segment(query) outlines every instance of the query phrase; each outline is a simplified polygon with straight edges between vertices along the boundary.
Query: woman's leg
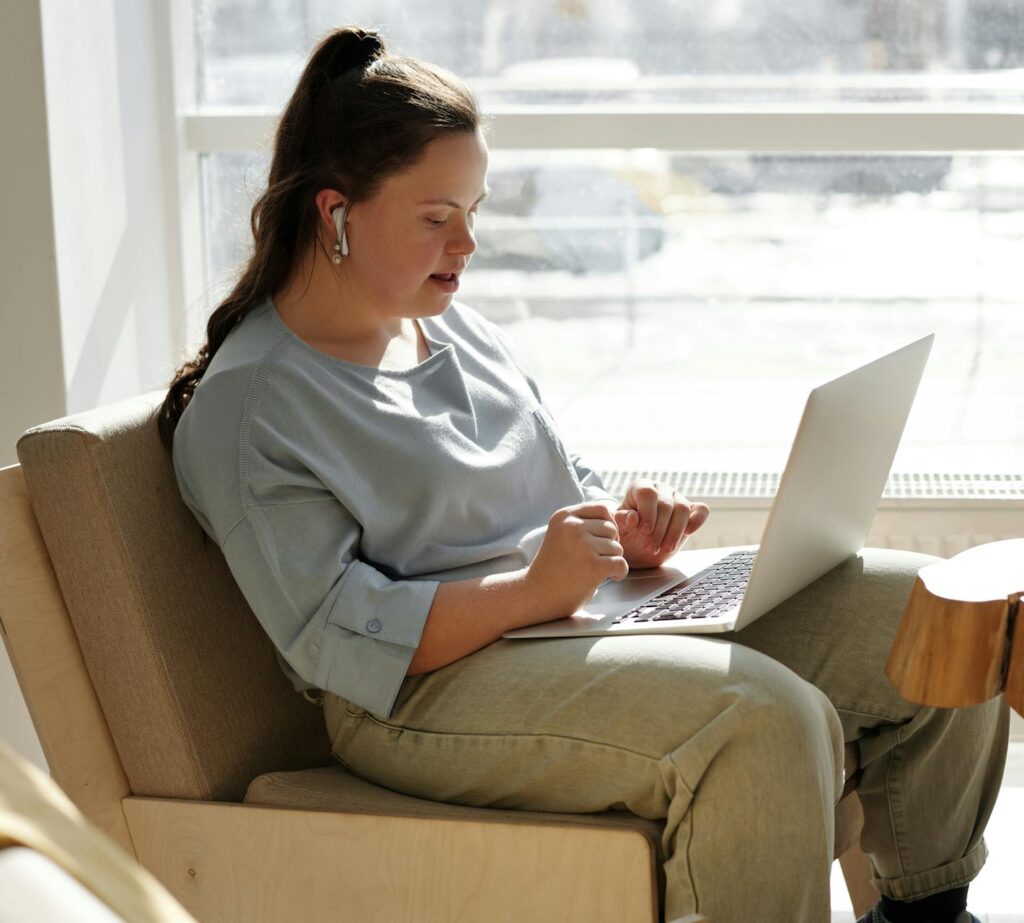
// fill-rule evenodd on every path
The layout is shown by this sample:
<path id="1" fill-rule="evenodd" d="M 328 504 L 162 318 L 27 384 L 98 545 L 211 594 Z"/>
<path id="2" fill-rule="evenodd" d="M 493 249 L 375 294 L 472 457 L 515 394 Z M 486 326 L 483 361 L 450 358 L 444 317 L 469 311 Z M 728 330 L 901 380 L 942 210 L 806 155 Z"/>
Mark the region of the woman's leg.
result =
<path id="1" fill-rule="evenodd" d="M 999 790 L 1006 753 L 1009 715 L 1002 696 L 980 705 L 961 709 L 934 709 L 907 703 L 883 673 L 917 569 L 936 559 L 911 552 L 866 549 L 748 627 L 727 637 L 769 655 L 824 691 L 840 715 L 846 741 L 858 741 L 862 774 L 858 788 L 866 818 L 861 844 L 871 859 L 880 893 L 898 900 L 912 900 L 968 883 L 978 874 L 987 854 L 982 835 Z"/>
<path id="2" fill-rule="evenodd" d="M 502 640 L 439 670 L 406 680 L 393 717 L 383 721 L 331 695 L 325 698 L 326 719 L 336 755 L 359 775 L 398 791 L 451 803 L 560 812 L 589 812 L 626 809 L 646 818 L 665 818 L 665 919 L 701 911 L 717 923 L 760 919 L 815 923 L 828 919 L 835 805 L 842 783 L 842 735 L 837 715 L 823 694 L 784 667 L 754 650 L 719 640 L 665 635 L 543 640 Z"/>

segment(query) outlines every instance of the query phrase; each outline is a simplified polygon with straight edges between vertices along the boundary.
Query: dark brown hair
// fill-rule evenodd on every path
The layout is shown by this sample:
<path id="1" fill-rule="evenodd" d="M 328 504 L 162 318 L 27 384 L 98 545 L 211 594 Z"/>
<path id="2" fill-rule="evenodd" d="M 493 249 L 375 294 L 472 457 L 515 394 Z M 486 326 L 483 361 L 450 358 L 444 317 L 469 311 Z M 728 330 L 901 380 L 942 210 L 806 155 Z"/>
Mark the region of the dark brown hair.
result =
<path id="1" fill-rule="evenodd" d="M 411 58 L 387 55 L 382 37 L 375 31 L 343 26 L 327 34 L 314 49 L 278 124 L 266 189 L 253 205 L 250 224 L 254 240 L 253 251 L 232 291 L 212 313 L 207 324 L 207 341 L 196 357 L 177 369 L 157 418 L 160 438 L 170 452 L 175 428 L 212 359 L 231 330 L 268 295 L 289 280 L 296 263 L 313 241 L 319 241 L 315 195 L 324 188 L 338 189 L 351 203 L 372 198 L 387 177 L 415 164 L 431 141 L 450 132 L 471 132 L 485 127 L 475 99 L 463 81 L 446 69 Z"/>

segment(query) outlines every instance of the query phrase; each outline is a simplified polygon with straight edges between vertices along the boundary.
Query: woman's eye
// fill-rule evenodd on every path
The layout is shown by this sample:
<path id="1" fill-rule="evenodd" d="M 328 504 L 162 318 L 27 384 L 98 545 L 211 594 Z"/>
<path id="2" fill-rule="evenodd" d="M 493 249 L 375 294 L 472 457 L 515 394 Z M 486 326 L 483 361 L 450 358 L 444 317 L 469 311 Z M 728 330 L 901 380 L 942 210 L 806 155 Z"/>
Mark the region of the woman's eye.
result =
<path id="1" fill-rule="evenodd" d="M 442 220 L 427 218 L 427 221 L 431 226 L 438 227 L 444 224 L 446 220 Z"/>

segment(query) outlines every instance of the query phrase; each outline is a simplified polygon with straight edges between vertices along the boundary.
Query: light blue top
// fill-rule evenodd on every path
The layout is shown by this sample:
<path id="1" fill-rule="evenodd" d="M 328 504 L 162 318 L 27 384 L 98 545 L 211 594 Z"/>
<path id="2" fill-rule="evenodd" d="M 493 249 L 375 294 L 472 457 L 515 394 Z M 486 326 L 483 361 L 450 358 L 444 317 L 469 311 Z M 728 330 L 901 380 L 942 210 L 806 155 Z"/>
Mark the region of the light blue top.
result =
<path id="1" fill-rule="evenodd" d="M 597 475 L 565 449 L 533 379 L 518 365 L 500 328 L 467 306 L 453 302 L 443 314 L 419 321 L 432 355 L 406 370 L 382 370 L 337 359 L 312 347 L 286 326 L 269 298 L 250 312 L 222 343 L 177 425 L 172 460 L 181 495 L 206 533 L 217 542 L 248 603 L 276 647 L 282 667 L 297 689 L 326 689 L 382 717 L 390 716 L 439 583 L 518 569 L 530 563 L 541 544 L 548 519 L 556 509 L 590 499 L 611 499 Z"/>

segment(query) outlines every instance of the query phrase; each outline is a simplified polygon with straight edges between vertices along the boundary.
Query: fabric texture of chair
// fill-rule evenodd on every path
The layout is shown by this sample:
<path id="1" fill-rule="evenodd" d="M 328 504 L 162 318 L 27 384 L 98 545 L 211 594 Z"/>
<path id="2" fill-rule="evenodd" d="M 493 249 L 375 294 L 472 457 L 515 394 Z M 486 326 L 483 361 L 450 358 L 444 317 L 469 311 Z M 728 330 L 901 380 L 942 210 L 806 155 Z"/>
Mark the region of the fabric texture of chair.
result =
<path id="1" fill-rule="evenodd" d="M 16 447 L 33 504 L 91 678 L 134 795 L 240 801 L 253 778 L 262 772 L 325 766 L 332 762 L 321 711 L 295 692 L 278 665 L 274 650 L 235 584 L 219 549 L 211 542 L 203 543 L 201 529 L 180 499 L 170 460 L 158 438 L 154 415 L 165 393 L 153 392 L 27 430 Z M 139 733 L 142 728 L 158 729 L 159 733 Z"/>

